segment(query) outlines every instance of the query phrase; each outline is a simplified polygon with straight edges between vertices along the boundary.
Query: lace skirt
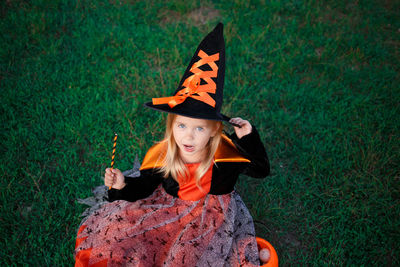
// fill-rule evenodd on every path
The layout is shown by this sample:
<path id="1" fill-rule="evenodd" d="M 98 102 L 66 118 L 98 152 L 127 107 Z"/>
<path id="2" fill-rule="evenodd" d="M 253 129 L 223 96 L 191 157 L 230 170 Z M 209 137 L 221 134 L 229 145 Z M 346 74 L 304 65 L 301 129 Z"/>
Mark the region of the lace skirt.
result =
<path id="1" fill-rule="evenodd" d="M 76 266 L 171 266 L 259 266 L 259 259 L 253 221 L 249 212 L 239 195 L 235 192 L 224 195 L 208 195 L 197 201 L 189 201 L 176 198 L 167 193 L 160 185 L 150 197 L 134 202 L 129 202 L 121 200 L 109 203 L 94 212 L 82 225 L 79 229 L 76 242 L 75 254 Z"/>

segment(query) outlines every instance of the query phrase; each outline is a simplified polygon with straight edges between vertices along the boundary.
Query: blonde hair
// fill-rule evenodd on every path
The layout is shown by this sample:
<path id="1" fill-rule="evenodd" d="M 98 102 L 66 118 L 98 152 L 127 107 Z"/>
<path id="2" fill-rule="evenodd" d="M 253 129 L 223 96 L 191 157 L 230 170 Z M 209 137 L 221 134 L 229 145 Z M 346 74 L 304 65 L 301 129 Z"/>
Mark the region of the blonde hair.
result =
<path id="1" fill-rule="evenodd" d="M 162 142 L 167 142 L 167 151 L 165 156 L 164 161 L 163 167 L 161 167 L 161 171 L 165 179 L 170 176 L 179 183 L 178 176 L 182 177 L 183 181 L 180 182 L 187 182 L 189 179 L 188 170 L 185 165 L 179 154 L 179 148 L 176 143 L 173 134 L 173 124 L 175 120 L 177 115 L 172 113 L 168 113 L 166 125 L 166 129 L 164 139 Z M 220 121 L 210 121 L 208 122 L 213 123 L 213 127 L 216 127 L 216 134 L 211 138 L 206 146 L 207 151 L 205 159 L 201 162 L 199 166 L 196 170 L 195 177 L 197 187 L 202 190 L 200 183 L 201 178 L 208 170 L 213 162 L 215 153 L 217 149 L 220 142 L 223 126 Z"/>

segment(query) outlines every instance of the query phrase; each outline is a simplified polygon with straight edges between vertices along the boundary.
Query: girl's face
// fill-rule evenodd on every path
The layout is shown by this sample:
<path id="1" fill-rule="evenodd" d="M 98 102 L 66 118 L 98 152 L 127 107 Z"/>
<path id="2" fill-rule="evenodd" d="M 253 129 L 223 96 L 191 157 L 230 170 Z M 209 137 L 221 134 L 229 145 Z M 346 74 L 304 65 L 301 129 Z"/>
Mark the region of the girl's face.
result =
<path id="1" fill-rule="evenodd" d="M 172 126 L 173 136 L 176 143 L 179 148 L 179 152 L 182 159 L 185 163 L 194 163 L 201 162 L 205 157 L 207 152 L 206 147 L 211 137 L 214 137 L 217 131 L 216 124 L 208 120 L 202 119 L 196 119 L 183 116 L 177 115 L 174 121 Z"/>

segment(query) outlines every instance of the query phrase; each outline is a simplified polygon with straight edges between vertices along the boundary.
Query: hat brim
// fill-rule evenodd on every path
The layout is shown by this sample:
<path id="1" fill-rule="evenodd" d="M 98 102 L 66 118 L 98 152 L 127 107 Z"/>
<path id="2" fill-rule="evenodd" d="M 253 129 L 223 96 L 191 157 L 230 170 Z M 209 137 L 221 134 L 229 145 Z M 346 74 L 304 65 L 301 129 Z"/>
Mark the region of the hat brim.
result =
<path id="1" fill-rule="evenodd" d="M 231 118 L 223 114 L 219 113 L 205 113 L 204 111 L 200 113 L 198 113 L 194 110 L 184 109 L 185 108 L 180 108 L 180 105 L 178 105 L 173 108 L 172 108 L 167 104 L 157 105 L 153 105 L 153 103 L 152 102 L 148 102 L 143 105 L 145 106 L 152 109 L 163 112 L 171 113 L 183 116 L 199 119 L 203 119 L 219 121 L 225 121 L 229 123 L 229 121 Z"/>

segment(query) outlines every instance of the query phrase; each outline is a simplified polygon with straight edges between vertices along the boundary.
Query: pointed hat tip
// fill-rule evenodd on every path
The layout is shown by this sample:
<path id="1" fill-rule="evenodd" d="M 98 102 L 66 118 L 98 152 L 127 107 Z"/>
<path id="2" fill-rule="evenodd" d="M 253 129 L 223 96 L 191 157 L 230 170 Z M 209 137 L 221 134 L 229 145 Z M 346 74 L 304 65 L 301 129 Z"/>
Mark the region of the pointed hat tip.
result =
<path id="1" fill-rule="evenodd" d="M 223 32 L 223 25 L 220 21 L 216 26 L 214 30 L 214 31 Z"/>

